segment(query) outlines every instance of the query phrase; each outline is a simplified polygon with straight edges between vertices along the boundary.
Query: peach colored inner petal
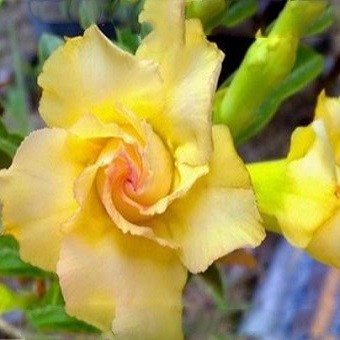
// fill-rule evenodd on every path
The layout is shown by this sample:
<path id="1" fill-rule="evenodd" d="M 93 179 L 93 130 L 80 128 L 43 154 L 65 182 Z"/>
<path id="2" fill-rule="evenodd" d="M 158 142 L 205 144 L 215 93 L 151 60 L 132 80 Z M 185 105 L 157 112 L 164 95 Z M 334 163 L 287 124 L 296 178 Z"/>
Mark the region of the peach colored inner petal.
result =
<path id="1" fill-rule="evenodd" d="M 161 245 L 173 248 L 177 248 L 177 246 L 168 240 L 168 233 L 165 226 L 160 226 L 150 222 L 145 225 L 141 225 L 146 219 L 150 220 L 150 216 L 144 216 L 140 214 L 139 207 L 145 205 L 143 194 L 148 189 L 147 185 L 154 173 L 150 168 L 151 165 L 146 156 L 146 148 L 138 143 L 131 143 L 119 138 L 112 138 L 103 149 L 96 163 L 92 166 L 87 168 L 78 179 L 76 183 L 82 183 L 81 188 L 76 185 L 75 190 L 78 202 L 82 202 L 88 193 L 82 189 L 91 187 L 92 183 L 96 186 L 99 197 L 108 215 L 114 223 L 122 232 L 145 237 L 153 240 Z M 170 184 L 169 184 L 164 194 L 167 194 L 170 189 Z M 167 174 L 170 178 L 171 184 L 172 172 Z M 158 186 L 164 184 L 158 182 Z"/>

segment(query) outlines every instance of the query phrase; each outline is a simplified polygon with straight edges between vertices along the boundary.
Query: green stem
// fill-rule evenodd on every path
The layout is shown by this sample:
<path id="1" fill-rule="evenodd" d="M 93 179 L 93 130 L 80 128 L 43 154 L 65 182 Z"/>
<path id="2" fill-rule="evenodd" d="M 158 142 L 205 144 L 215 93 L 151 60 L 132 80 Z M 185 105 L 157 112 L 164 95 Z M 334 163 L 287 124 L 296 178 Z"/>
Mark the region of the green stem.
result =
<path id="1" fill-rule="evenodd" d="M 270 231 L 281 233 L 280 228 L 275 216 L 280 209 L 281 202 L 280 195 L 283 191 L 286 166 L 286 159 L 278 160 L 248 164 L 247 163 L 247 168 L 250 175 L 253 187 L 255 192 L 258 208 L 264 221 L 265 228 Z"/>

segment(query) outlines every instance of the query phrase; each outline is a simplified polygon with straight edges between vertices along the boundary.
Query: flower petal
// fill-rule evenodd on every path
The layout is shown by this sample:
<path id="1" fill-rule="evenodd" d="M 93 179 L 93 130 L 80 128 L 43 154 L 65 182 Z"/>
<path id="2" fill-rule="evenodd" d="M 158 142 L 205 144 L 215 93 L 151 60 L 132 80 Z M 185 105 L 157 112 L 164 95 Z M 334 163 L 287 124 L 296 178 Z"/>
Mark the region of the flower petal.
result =
<path id="1" fill-rule="evenodd" d="M 315 231 L 328 219 L 332 216 L 337 205 L 337 199 L 336 194 L 337 185 L 336 166 L 332 148 L 326 133 L 325 127 L 321 119 L 313 122 L 310 126 L 296 129 L 292 137 L 290 152 L 289 153 L 284 185 L 284 190 L 281 194 L 281 208 L 277 212 L 277 217 L 283 233 L 288 240 L 294 245 L 301 248 L 306 248 L 312 238 Z"/>
<path id="2" fill-rule="evenodd" d="M 59 226 L 77 210 L 77 204 L 73 196 L 73 182 L 90 159 L 90 155 L 95 156 L 97 151 L 95 145 L 67 135 L 64 130 L 56 129 L 43 129 L 33 133 L 26 138 L 18 150 L 11 167 L 0 172 L 0 194 L 3 205 L 3 219 L 4 231 L 15 236 L 19 242 L 21 255 L 24 260 L 49 271 L 55 271 L 62 236 Z"/>
<path id="3" fill-rule="evenodd" d="M 306 250 L 314 257 L 318 260 L 328 265 L 334 266 L 340 269 L 340 254 L 339 250 L 340 230 L 340 210 L 338 209 L 334 215 L 323 225 L 314 233 L 312 240 L 309 244 Z"/>
<path id="4" fill-rule="evenodd" d="M 245 166 L 235 151 L 229 131 L 225 126 L 213 126 L 214 152 L 210 164 L 210 172 L 198 182 L 184 198 L 175 202 L 170 208 L 167 217 L 174 239 L 181 247 L 179 252 L 183 262 L 191 272 L 195 273 L 203 271 L 216 260 L 236 249 L 247 246 L 259 246 L 265 235 L 264 230 L 260 223 L 260 217 L 256 205 L 255 198 Z"/>
<path id="5" fill-rule="evenodd" d="M 317 106 L 316 108 L 315 119 L 323 119 L 327 130 L 328 135 L 331 141 L 336 157 L 336 161 L 339 166 L 340 164 L 340 97 L 334 98 L 327 97 L 325 91 L 322 91 L 318 98 Z"/>
<path id="6" fill-rule="evenodd" d="M 173 48 L 174 45 L 183 44 L 185 37 L 185 29 L 184 25 L 185 21 L 185 4 L 184 0 L 165 0 L 161 1 L 155 0 L 146 0 L 144 6 L 144 8 L 139 17 L 140 23 L 148 23 L 152 25 L 152 31 L 143 41 L 137 52 L 142 58 L 154 60 L 161 64 Z"/>
<path id="7" fill-rule="evenodd" d="M 159 246 L 155 243 L 146 239 L 121 233 L 107 216 L 96 195 L 93 191 L 86 204 L 73 221 L 72 231 L 63 242 L 57 270 L 66 304 L 66 309 L 69 314 L 88 322 L 103 330 L 113 329 L 114 334 L 119 338 L 132 338 L 136 336 L 145 339 L 174 339 L 181 338 L 181 316 L 182 308 L 181 295 L 186 279 L 186 272 L 173 251 Z"/>
<path id="8" fill-rule="evenodd" d="M 223 57 L 223 53 L 213 44 L 208 42 L 205 38 L 201 23 L 196 19 L 184 21 L 184 1 L 175 0 L 150 0 L 146 2 L 145 8 L 140 17 L 140 22 L 150 22 L 154 29 L 143 41 L 137 52 L 137 56 L 142 59 L 150 59 L 158 61 L 166 92 L 166 106 L 162 117 L 154 115 L 148 117 L 151 123 L 166 142 L 176 150 L 176 158 L 191 165 L 198 165 L 208 162 L 212 150 L 211 131 L 211 121 L 212 99 L 214 95 Z M 164 17 L 169 17 L 165 24 Z"/>
<path id="9" fill-rule="evenodd" d="M 156 115 L 161 113 L 164 101 L 162 85 L 157 65 L 150 61 L 139 61 L 133 56 L 121 50 L 102 34 L 96 26 L 92 26 L 84 32 L 84 36 L 68 39 L 65 44 L 56 50 L 44 65 L 43 71 L 38 80 L 39 85 L 43 88 L 42 98 L 40 104 L 40 111 L 43 118 L 49 126 L 68 127 L 73 124 L 83 115 L 89 113 L 95 115 L 105 122 L 111 122 L 115 120 L 114 105 L 123 104 L 138 115 L 146 115 L 146 112 L 152 112 Z"/>

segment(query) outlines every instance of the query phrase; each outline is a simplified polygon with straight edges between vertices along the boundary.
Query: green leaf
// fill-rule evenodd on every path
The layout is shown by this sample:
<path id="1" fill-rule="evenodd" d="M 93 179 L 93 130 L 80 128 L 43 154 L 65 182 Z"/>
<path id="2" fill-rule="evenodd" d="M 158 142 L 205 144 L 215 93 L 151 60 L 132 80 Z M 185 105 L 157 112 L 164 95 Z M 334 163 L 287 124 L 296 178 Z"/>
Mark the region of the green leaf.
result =
<path id="1" fill-rule="evenodd" d="M 223 278 L 218 268 L 214 263 L 203 273 L 197 276 L 207 289 L 213 298 L 218 308 L 222 311 L 227 310 L 226 298 L 224 292 L 224 285 Z"/>
<path id="2" fill-rule="evenodd" d="M 27 314 L 29 322 L 37 329 L 41 331 L 66 331 L 73 332 L 96 333 L 101 333 L 98 329 L 66 314 L 63 306 L 48 305 L 39 308 L 28 311 Z"/>
<path id="3" fill-rule="evenodd" d="M 12 134 L 8 132 L 1 120 L 0 123 L 0 151 L 1 151 L 11 158 L 13 157 L 18 147 L 22 141 L 23 139 L 20 135 L 16 134 Z"/>
<path id="4" fill-rule="evenodd" d="M 79 9 L 80 24 L 83 29 L 85 29 L 99 21 L 101 14 L 101 7 L 100 2 L 91 0 L 82 0 Z"/>
<path id="5" fill-rule="evenodd" d="M 225 26 L 231 27 L 235 26 L 239 24 L 244 20 L 253 15 L 257 12 L 258 5 L 258 1 L 256 0 L 232 0 L 229 8 L 223 20 L 222 24 L 227 25 Z"/>
<path id="6" fill-rule="evenodd" d="M 50 274 L 22 261 L 19 254 L 19 248 L 17 242 L 12 237 L 8 236 L 0 236 L 0 275 L 3 276 L 31 277 L 46 277 Z"/>
<path id="7" fill-rule="evenodd" d="M 65 303 L 62 295 L 61 288 L 60 286 L 58 277 L 55 275 L 50 281 L 50 283 L 49 288 L 41 301 L 41 306 L 47 305 L 64 306 Z"/>
<path id="8" fill-rule="evenodd" d="M 333 9 L 331 5 L 329 5 L 326 11 L 322 13 L 322 14 L 309 28 L 307 34 L 307 36 L 311 36 L 319 34 L 323 32 L 331 26 L 333 22 L 334 18 L 333 13 Z"/>
<path id="9" fill-rule="evenodd" d="M 12 22 L 9 26 L 9 39 L 11 46 L 11 53 L 15 76 L 15 87 L 13 87 L 7 92 L 8 96 L 6 97 L 4 105 L 6 110 L 5 117 L 8 121 L 9 125 L 13 131 L 15 131 L 24 136 L 30 132 L 32 128 L 32 125 L 29 116 L 30 108 L 28 100 L 29 96 L 25 81 L 25 76 L 23 60 L 20 53 L 19 44 L 14 25 Z"/>
<path id="10" fill-rule="evenodd" d="M 129 28 L 124 28 L 120 29 L 116 28 L 117 44 L 123 49 L 133 54 L 135 53 L 140 44 L 141 40 L 141 38 L 139 34 L 135 33 Z"/>
<path id="11" fill-rule="evenodd" d="M 54 51 L 60 46 L 64 44 L 64 40 L 57 36 L 52 34 L 44 33 L 41 37 L 39 41 L 38 48 L 38 53 L 39 63 L 43 64 Z"/>
<path id="12" fill-rule="evenodd" d="M 105 17 L 109 19 L 109 20 L 113 20 L 114 18 L 114 16 L 120 4 L 120 0 L 107 0 L 105 11 Z"/>
<path id="13" fill-rule="evenodd" d="M 259 108 L 253 113 L 249 127 L 240 134 L 236 139 L 236 143 L 242 143 L 244 142 L 256 134 L 268 124 L 283 101 L 301 90 L 317 77 L 322 72 L 323 66 L 323 57 L 308 46 L 300 46 L 298 50 L 296 61 L 291 73 L 285 80 Z"/>

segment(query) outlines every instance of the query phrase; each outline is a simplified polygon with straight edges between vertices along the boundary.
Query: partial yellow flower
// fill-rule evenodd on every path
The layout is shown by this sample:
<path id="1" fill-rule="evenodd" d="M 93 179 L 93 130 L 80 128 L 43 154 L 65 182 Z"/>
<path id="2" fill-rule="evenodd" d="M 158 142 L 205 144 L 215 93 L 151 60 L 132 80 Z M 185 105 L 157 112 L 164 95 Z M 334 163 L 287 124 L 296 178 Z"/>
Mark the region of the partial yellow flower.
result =
<path id="1" fill-rule="evenodd" d="M 153 30 L 143 41 L 135 57 L 116 47 L 93 25 L 81 37 L 69 39 L 47 61 L 38 81 L 43 90 L 40 106 L 41 115 L 49 127 L 32 133 L 22 143 L 9 169 L 0 171 L 0 195 L 3 206 L 3 222 L 5 233 L 14 235 L 20 243 L 21 258 L 35 265 L 58 274 L 68 313 L 105 331 L 112 330 L 117 337 L 148 339 L 181 339 L 182 293 L 188 270 L 194 273 L 201 272 L 217 259 L 240 247 L 258 245 L 265 237 L 246 168 L 236 153 L 228 129 L 224 126 L 211 126 L 211 107 L 223 56 L 216 46 L 206 40 L 199 20 L 184 20 L 184 0 L 147 0 L 139 20 L 152 24 Z"/>
<path id="2" fill-rule="evenodd" d="M 276 161 L 251 164 L 248 167 L 258 201 L 259 209 L 264 218 L 268 229 L 282 233 L 290 243 L 309 252 L 312 256 L 320 261 L 333 266 L 340 267 L 340 194 L 340 98 L 328 98 L 323 91 L 319 97 L 314 121 L 308 127 L 298 128 L 292 135 L 290 151 L 286 159 Z"/>

